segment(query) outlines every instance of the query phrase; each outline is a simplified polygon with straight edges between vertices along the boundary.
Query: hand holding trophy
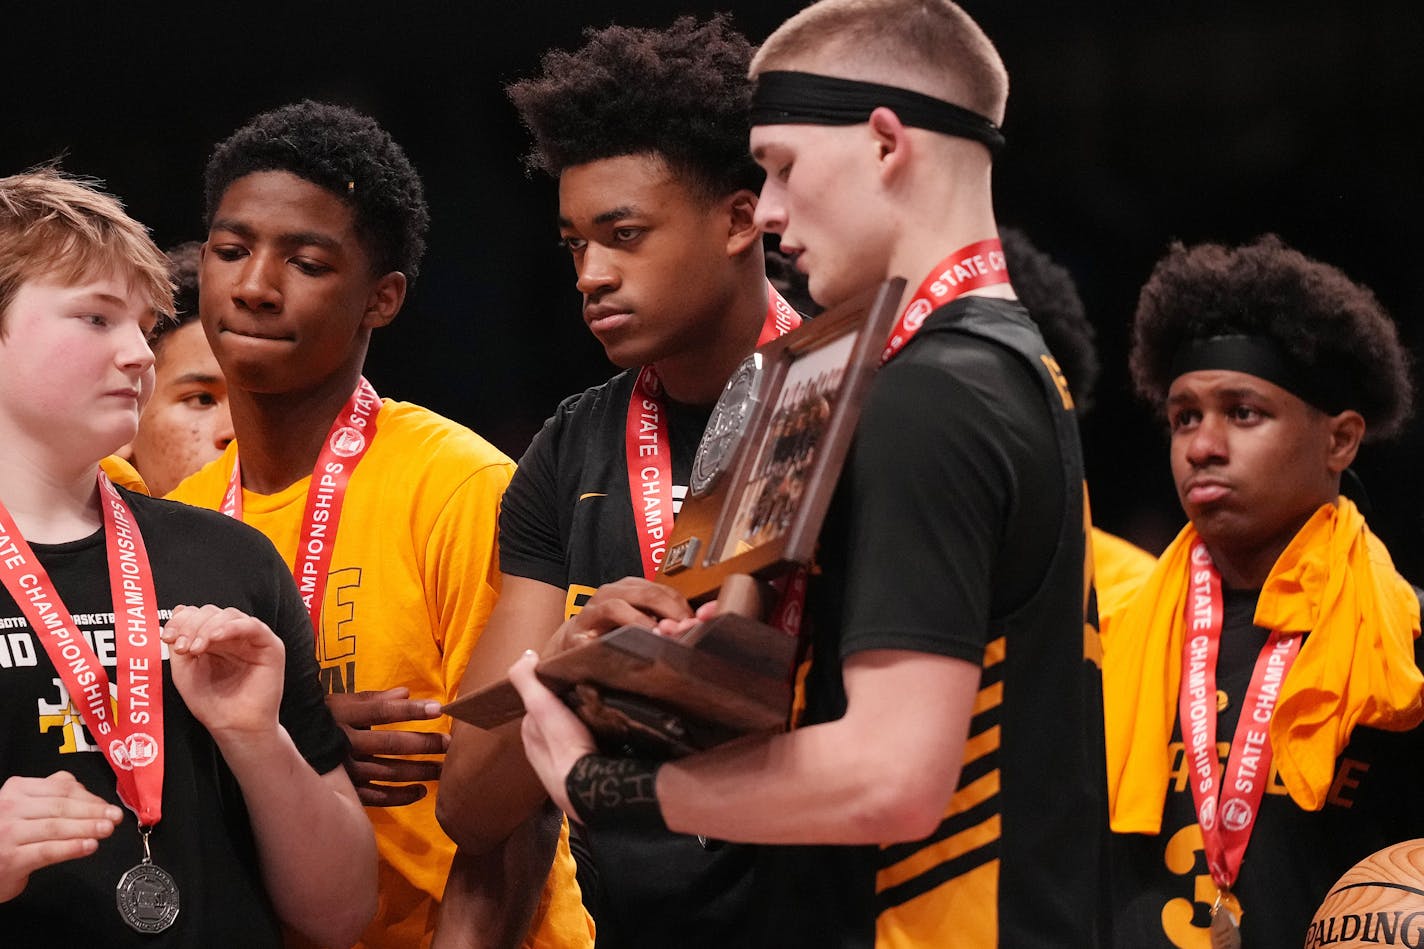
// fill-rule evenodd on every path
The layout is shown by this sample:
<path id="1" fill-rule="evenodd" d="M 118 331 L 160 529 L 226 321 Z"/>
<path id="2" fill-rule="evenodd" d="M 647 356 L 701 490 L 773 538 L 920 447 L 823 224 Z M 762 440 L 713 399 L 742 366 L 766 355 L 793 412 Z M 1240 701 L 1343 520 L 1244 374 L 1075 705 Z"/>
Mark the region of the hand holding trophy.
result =
<path id="1" fill-rule="evenodd" d="M 860 402 L 875 370 L 903 291 L 903 280 L 891 280 L 872 294 L 851 301 L 758 348 L 733 374 L 711 416 L 693 465 L 687 498 L 661 554 L 657 583 L 634 577 L 605 586 L 555 634 L 536 670 L 537 677 L 576 711 L 607 753 L 676 758 L 748 734 L 783 730 L 790 710 L 806 571 L 858 417 Z M 507 680 L 457 698 L 444 712 L 482 728 L 493 728 L 523 713 L 520 697 Z"/>

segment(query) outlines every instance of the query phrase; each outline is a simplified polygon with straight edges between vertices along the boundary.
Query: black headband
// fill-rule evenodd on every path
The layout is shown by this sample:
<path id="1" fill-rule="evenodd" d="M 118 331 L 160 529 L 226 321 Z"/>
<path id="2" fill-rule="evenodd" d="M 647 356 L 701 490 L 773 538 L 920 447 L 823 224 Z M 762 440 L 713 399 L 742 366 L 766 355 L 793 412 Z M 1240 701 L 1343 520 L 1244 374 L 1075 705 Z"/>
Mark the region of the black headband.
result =
<path id="1" fill-rule="evenodd" d="M 750 114 L 750 125 L 791 124 L 850 125 L 866 122 L 874 109 L 883 106 L 891 109 L 905 125 L 981 142 L 994 154 L 1004 146 L 1006 140 L 998 126 L 986 117 L 943 100 L 902 88 L 802 72 L 770 71 L 757 76 Z"/>
<path id="2" fill-rule="evenodd" d="M 1270 337 L 1237 334 L 1193 339 L 1175 353 L 1168 377 L 1173 380 L 1188 372 L 1207 370 L 1225 370 L 1246 373 L 1276 385 L 1328 414 L 1337 414 L 1351 406 L 1348 384 L 1335 374 L 1307 367 L 1289 355 L 1277 341 Z"/>

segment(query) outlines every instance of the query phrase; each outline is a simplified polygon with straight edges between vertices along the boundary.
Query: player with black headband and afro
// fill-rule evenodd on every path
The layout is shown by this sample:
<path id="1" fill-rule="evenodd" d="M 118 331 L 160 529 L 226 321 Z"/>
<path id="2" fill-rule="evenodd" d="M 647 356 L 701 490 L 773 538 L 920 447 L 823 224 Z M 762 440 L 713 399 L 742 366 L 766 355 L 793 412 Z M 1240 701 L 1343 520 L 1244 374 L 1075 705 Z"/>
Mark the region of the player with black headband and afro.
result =
<path id="1" fill-rule="evenodd" d="M 1362 442 L 1398 434 L 1413 397 L 1407 360 L 1394 326 L 1372 293 L 1332 266 L 1312 260 L 1270 235 L 1242 247 L 1173 245 L 1142 289 L 1135 319 L 1131 365 L 1138 393 L 1166 416 L 1172 473 L 1188 522 L 1133 600 L 1103 621 L 1115 945 L 1126 947 L 1221 945 L 1235 928 L 1246 946 L 1318 944 L 1305 936 L 1315 910 L 1337 877 L 1363 857 L 1398 840 L 1424 836 L 1424 811 L 1417 792 L 1424 755 L 1424 676 L 1420 676 L 1420 593 L 1397 574 L 1386 549 L 1339 486 Z M 1365 937 L 1394 924 L 1365 917 Z"/>
<path id="2" fill-rule="evenodd" d="M 669 523 L 686 490 L 693 456 L 713 405 L 735 367 L 761 342 L 794 327 L 800 319 L 768 285 L 754 213 L 761 173 L 747 152 L 750 44 L 723 16 L 704 21 L 684 16 L 664 30 L 614 26 L 588 32 L 580 49 L 545 53 L 538 76 L 515 82 L 506 90 L 534 139 L 527 164 L 559 181 L 558 227 L 583 298 L 583 319 L 621 373 L 605 383 L 565 399 L 525 453 L 504 500 L 500 520 L 501 599 L 490 621 L 490 632 L 510 626 L 553 634 L 574 613 L 597 617 L 609 608 L 593 591 L 625 575 L 651 576 L 663 550 L 647 505 L 630 494 L 630 469 L 640 498 L 658 497 L 661 523 Z M 751 888 L 748 853 L 738 847 L 707 849 L 696 836 L 622 831 L 590 833 L 576 849 L 585 902 L 596 917 L 599 946 L 747 946 L 746 907 Z M 488 848 L 544 799 L 519 746 L 517 727 L 506 727 L 502 744 L 471 728 L 456 725 L 439 802 L 441 820 L 462 848 Z M 656 454 L 671 461 L 664 471 L 651 470 L 626 435 L 631 412 L 657 430 Z M 516 785 L 531 788 L 527 805 L 497 822 L 480 804 Z M 467 675 L 464 690 L 483 684 Z"/>
<path id="3" fill-rule="evenodd" d="M 373 331 L 395 319 L 418 272 L 429 217 L 420 178 L 399 145 L 371 118 L 341 106 L 305 101 L 260 114 L 216 147 L 206 170 L 208 232 L 200 272 L 200 320 L 226 379 L 236 438 L 222 456 L 181 483 L 169 496 L 235 516 L 266 533 L 292 569 L 309 611 L 323 690 L 353 749 L 347 764 L 375 831 L 380 858 L 380 909 L 360 941 L 366 947 L 417 947 L 430 943 L 455 846 L 436 823 L 433 793 L 450 727 L 440 712 L 466 668 L 492 660 L 498 670 L 516 645 L 488 641 L 481 633 L 498 594 L 496 515 L 514 464 L 479 435 L 422 407 L 379 397 L 361 373 Z M 543 887 L 548 898 L 529 935 L 530 946 L 567 918 L 586 932 L 586 919 L 573 887 L 573 862 L 565 849 L 551 876 L 547 854 L 541 870 L 505 880 L 499 854 L 492 908 L 479 933 L 487 945 L 519 944 Z"/>

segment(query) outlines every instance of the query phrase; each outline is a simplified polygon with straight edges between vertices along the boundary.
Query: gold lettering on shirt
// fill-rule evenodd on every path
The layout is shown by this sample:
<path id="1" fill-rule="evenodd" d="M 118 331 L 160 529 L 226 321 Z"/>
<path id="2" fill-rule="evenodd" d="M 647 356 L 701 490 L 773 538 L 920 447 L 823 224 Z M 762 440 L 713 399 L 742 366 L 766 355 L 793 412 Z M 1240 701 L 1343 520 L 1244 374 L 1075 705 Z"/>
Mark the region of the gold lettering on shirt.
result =
<path id="1" fill-rule="evenodd" d="M 1051 355 L 1043 354 L 1039 357 L 1047 369 L 1057 388 L 1065 411 L 1074 409 L 1074 403 L 1066 377 L 1059 365 Z"/>
<path id="2" fill-rule="evenodd" d="M 323 612 L 322 633 L 318 654 L 318 661 L 324 665 L 354 658 L 356 654 L 357 642 L 355 621 L 356 600 L 362 577 L 361 567 L 349 567 L 329 572 Z"/>
<path id="3" fill-rule="evenodd" d="M 596 591 L 595 587 L 577 584 L 570 584 L 566 595 L 565 612 L 565 619 L 571 618 L 579 613 L 587 602 Z"/>

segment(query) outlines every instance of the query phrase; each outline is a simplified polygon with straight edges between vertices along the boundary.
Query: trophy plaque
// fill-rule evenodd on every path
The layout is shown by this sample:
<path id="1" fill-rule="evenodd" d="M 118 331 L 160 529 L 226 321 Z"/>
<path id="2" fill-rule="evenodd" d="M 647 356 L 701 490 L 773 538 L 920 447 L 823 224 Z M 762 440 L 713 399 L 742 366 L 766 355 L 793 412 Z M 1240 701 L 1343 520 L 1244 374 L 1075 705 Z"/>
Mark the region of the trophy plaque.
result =
<path id="1" fill-rule="evenodd" d="M 757 348 L 733 373 L 709 420 L 692 467 L 687 497 L 675 522 L 658 578 L 695 605 L 716 598 L 720 613 L 675 641 L 643 627 L 626 626 L 539 662 L 539 679 L 574 708 L 608 751 L 675 758 L 743 735 L 783 730 L 789 715 L 797 638 L 763 622 L 770 583 L 812 563 L 815 545 L 859 416 L 860 404 L 876 369 L 906 284 L 898 277 Z M 484 729 L 518 718 L 524 708 L 511 684 L 506 679 L 461 696 L 444 707 L 445 713 Z"/>

